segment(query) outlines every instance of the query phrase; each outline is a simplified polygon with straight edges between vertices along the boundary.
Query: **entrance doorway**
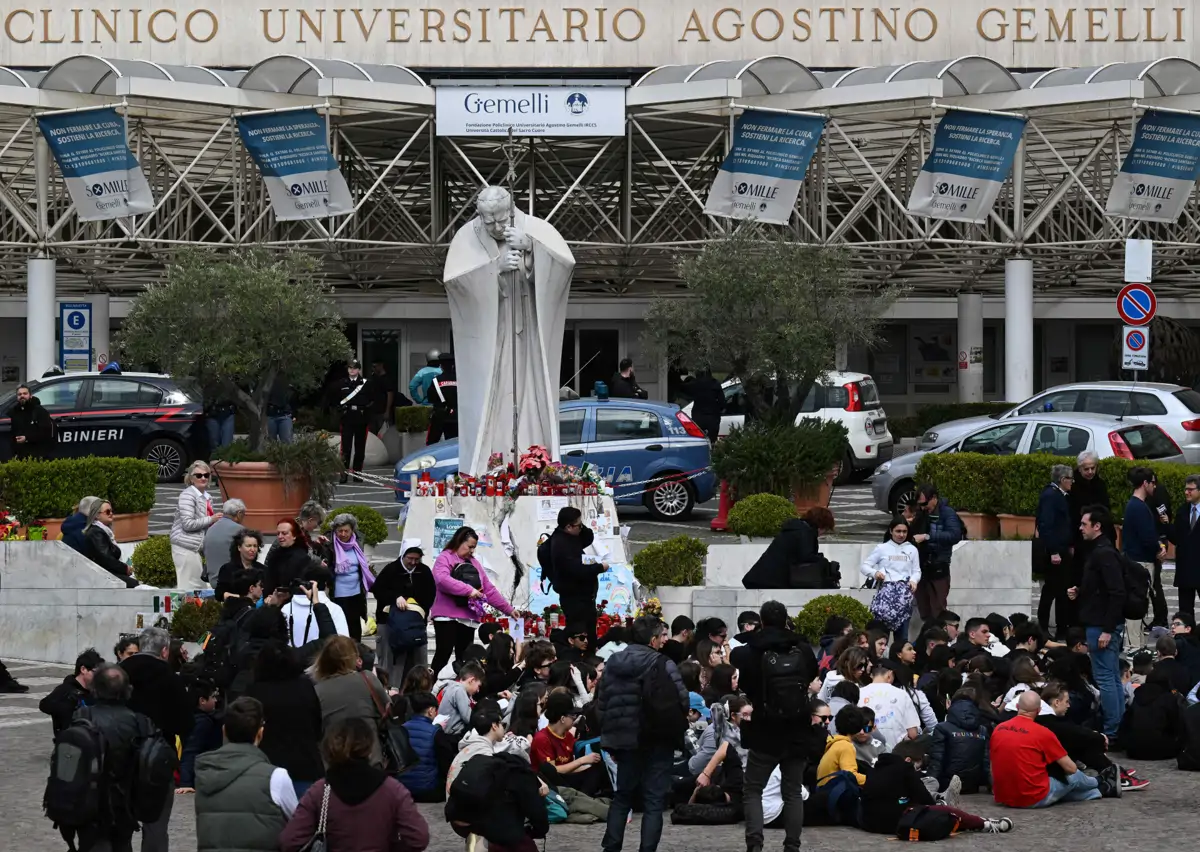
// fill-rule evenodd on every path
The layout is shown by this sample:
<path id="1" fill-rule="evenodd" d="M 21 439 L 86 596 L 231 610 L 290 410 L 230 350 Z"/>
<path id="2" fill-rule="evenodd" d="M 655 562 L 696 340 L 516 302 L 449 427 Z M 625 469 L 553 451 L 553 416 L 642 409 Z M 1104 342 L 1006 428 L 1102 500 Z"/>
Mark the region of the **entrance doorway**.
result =
<path id="1" fill-rule="evenodd" d="M 564 332 L 563 350 L 560 373 L 560 386 L 569 387 L 581 396 L 591 396 L 596 380 L 607 382 L 617 369 L 621 357 L 621 329 L 612 327 L 600 327 L 581 322 L 569 323 Z"/>

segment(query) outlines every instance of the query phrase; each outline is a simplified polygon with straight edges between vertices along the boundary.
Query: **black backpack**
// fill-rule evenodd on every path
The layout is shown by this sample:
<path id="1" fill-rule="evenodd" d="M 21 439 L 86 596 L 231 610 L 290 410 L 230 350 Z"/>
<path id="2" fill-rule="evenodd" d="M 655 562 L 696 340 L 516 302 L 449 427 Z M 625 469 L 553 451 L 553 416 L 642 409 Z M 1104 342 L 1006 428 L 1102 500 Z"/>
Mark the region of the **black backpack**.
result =
<path id="1" fill-rule="evenodd" d="M 55 740 L 48 779 L 44 793 L 43 804 L 45 815 L 60 829 L 80 829 L 100 822 L 106 795 L 104 771 L 106 749 L 103 737 L 91 718 L 89 709 L 85 707 L 79 710 L 68 727 L 59 732 Z"/>
<path id="2" fill-rule="evenodd" d="M 130 802 L 130 810 L 133 817 L 141 823 L 154 823 L 161 817 L 170 796 L 174 795 L 174 774 L 178 764 L 176 751 L 146 717 L 139 715 L 139 737 L 135 744 L 135 760 L 136 766 Z"/>
<path id="3" fill-rule="evenodd" d="M 688 725 L 686 711 L 681 703 L 678 689 L 669 672 L 667 657 L 660 655 L 640 678 L 641 696 L 640 714 L 641 718 L 640 739 L 645 744 L 679 746 Z"/>
<path id="4" fill-rule="evenodd" d="M 1119 554 L 1124 582 L 1124 591 L 1123 618 L 1130 620 L 1142 620 L 1149 612 L 1152 593 L 1152 578 L 1150 572 L 1142 565 L 1123 554 Z"/>
<path id="5" fill-rule="evenodd" d="M 464 561 L 455 565 L 451 570 L 450 574 L 451 578 L 458 581 L 466 584 L 477 590 L 482 590 L 482 582 L 479 571 L 472 563 Z M 465 606 L 468 599 L 467 596 L 451 596 L 462 605 Z"/>
<path id="6" fill-rule="evenodd" d="M 541 568 L 542 586 L 543 595 L 551 589 L 556 589 L 556 574 L 552 557 L 552 546 L 553 538 L 556 533 L 552 533 L 537 549 L 537 559 Z"/>
<path id="7" fill-rule="evenodd" d="M 500 794 L 502 785 L 496 782 L 503 765 L 492 756 L 486 755 L 478 755 L 464 762 L 449 789 L 450 797 L 454 802 L 456 809 L 462 812 L 480 812 L 490 808 L 494 798 Z"/>
<path id="8" fill-rule="evenodd" d="M 923 841 L 938 841 L 948 838 L 959 830 L 961 819 L 950 811 L 936 810 L 924 805 L 918 805 L 907 809 L 902 815 L 897 826 L 896 836 L 899 840 L 912 842 Z"/>
<path id="9" fill-rule="evenodd" d="M 767 651 L 762 654 L 762 707 L 755 706 L 755 712 L 777 720 L 797 720 L 808 714 L 809 665 L 813 659 L 812 652 L 797 646 L 785 652 Z"/>
<path id="10" fill-rule="evenodd" d="M 219 686 L 228 687 L 233 675 L 232 668 L 238 651 L 242 643 L 241 625 L 256 609 L 250 605 L 233 618 L 219 623 L 213 628 L 203 649 L 204 673 Z"/>

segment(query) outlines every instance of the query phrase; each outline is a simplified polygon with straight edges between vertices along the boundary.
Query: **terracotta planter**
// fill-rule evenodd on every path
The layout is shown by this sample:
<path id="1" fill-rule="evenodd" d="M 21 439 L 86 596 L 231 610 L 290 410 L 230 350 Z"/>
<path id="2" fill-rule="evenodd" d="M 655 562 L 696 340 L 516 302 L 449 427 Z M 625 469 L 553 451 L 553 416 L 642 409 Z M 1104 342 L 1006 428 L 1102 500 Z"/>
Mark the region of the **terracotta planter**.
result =
<path id="1" fill-rule="evenodd" d="M 997 517 L 991 514 L 959 511 L 958 515 L 964 525 L 965 537 L 971 540 L 994 540 L 1000 538 L 1000 523 Z"/>
<path id="2" fill-rule="evenodd" d="M 114 535 L 117 541 L 121 543 L 147 540 L 149 536 L 148 524 L 149 520 L 149 512 L 142 513 L 114 514 L 113 529 Z"/>
<path id="3" fill-rule="evenodd" d="M 1034 517 L 1008 514 L 1003 514 L 996 515 L 999 521 L 1000 537 L 1004 539 L 1014 539 L 1030 540 L 1034 537 L 1035 523 Z"/>
<path id="4" fill-rule="evenodd" d="M 272 534 L 280 519 L 295 518 L 311 492 L 307 482 L 298 482 L 289 491 L 285 492 L 283 479 L 275 468 L 267 462 L 244 462 L 232 464 L 217 461 L 212 467 L 218 477 L 223 500 L 235 498 L 243 501 L 247 507 L 245 526 Z"/>
<path id="5" fill-rule="evenodd" d="M 839 471 L 840 463 L 835 463 L 828 473 L 823 481 L 815 485 L 793 489 L 793 501 L 798 515 L 802 516 L 808 509 L 816 507 L 828 508 L 834 481 Z"/>

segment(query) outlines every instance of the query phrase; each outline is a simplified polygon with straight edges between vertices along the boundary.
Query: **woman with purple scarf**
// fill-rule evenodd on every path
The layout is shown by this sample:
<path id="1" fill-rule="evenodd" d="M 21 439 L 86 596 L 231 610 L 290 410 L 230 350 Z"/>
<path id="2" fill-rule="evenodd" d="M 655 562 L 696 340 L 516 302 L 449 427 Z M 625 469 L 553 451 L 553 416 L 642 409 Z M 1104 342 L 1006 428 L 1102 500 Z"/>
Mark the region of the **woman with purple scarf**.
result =
<path id="1" fill-rule="evenodd" d="M 356 642 L 361 641 L 362 625 L 367 616 L 367 593 L 372 588 L 375 579 L 357 536 L 357 519 L 349 513 L 341 513 L 333 518 L 329 525 L 333 534 L 327 546 L 326 562 L 333 573 L 334 583 L 331 596 L 333 601 L 341 607 L 346 617 L 350 636 Z"/>

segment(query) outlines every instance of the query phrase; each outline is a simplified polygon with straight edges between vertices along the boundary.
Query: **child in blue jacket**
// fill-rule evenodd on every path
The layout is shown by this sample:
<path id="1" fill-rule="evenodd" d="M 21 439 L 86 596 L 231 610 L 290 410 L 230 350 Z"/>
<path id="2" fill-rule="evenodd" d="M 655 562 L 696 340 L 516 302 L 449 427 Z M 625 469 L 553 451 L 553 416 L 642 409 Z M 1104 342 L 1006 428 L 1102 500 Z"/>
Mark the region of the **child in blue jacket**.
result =
<path id="1" fill-rule="evenodd" d="M 438 762 L 435 750 L 435 735 L 440 729 L 432 723 L 438 712 L 438 703 L 435 696 L 427 692 L 419 692 L 407 696 L 414 715 L 402 725 L 407 730 L 411 747 L 419 757 L 419 762 L 398 776 L 398 780 L 406 787 L 416 802 L 430 803 L 444 801 L 444 780 L 439 778 Z"/>

